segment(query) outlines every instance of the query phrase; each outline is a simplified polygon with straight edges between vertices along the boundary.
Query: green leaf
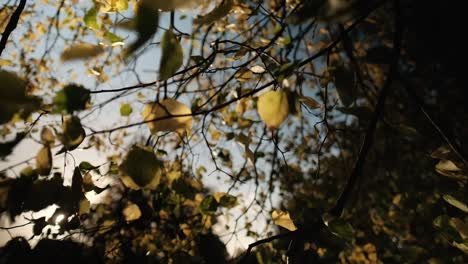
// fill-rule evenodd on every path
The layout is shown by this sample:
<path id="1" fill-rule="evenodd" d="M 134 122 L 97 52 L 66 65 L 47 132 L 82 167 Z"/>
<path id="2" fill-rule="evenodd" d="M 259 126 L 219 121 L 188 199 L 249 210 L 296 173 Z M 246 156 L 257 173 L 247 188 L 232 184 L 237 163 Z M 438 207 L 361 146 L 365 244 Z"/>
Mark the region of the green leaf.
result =
<path id="1" fill-rule="evenodd" d="M 86 106 L 90 100 L 90 91 L 82 86 L 74 84 L 67 84 L 61 91 L 57 93 L 54 99 L 54 104 L 55 112 L 59 113 L 66 110 L 69 113 L 74 113 L 72 112 L 86 109 Z"/>
<path id="2" fill-rule="evenodd" d="M 95 166 L 90 163 L 86 161 L 84 161 L 79 164 L 79 169 L 82 170 L 93 170 L 99 168 L 99 166 Z"/>
<path id="3" fill-rule="evenodd" d="M 215 7 L 212 11 L 205 15 L 196 17 L 193 21 L 196 24 L 210 24 L 216 22 L 216 21 L 221 19 L 227 15 L 228 15 L 234 5 L 234 1 L 232 0 L 224 0 L 219 6 Z"/>
<path id="4" fill-rule="evenodd" d="M 329 230 L 336 235 L 348 241 L 351 241 L 354 237 L 354 230 L 352 226 L 347 222 L 342 219 L 339 218 L 332 221 L 328 223 Z"/>
<path id="5" fill-rule="evenodd" d="M 133 110 L 130 104 L 126 103 L 122 104 L 121 104 L 120 108 L 120 112 L 121 116 L 129 116 L 133 111 Z"/>
<path id="6" fill-rule="evenodd" d="M 215 213 L 218 207 L 218 203 L 212 195 L 209 195 L 204 198 L 200 204 L 200 209 L 201 213 L 205 214 L 210 215 Z"/>
<path id="7" fill-rule="evenodd" d="M 238 205 L 237 197 L 227 194 L 226 194 L 220 198 L 220 203 L 219 201 L 220 206 L 228 208 L 232 208 Z"/>
<path id="8" fill-rule="evenodd" d="M 93 29 L 99 30 L 100 28 L 100 26 L 97 21 L 97 11 L 95 7 L 91 7 L 86 13 L 84 17 L 84 21 L 86 26 Z"/>
<path id="9" fill-rule="evenodd" d="M 162 162 L 158 159 L 152 149 L 147 148 L 136 145 L 134 145 L 127 154 L 125 158 L 120 167 L 125 177 L 130 177 L 125 180 L 123 179 L 124 184 L 125 184 L 130 188 L 134 188 L 137 187 L 130 184 L 135 183 L 139 188 L 150 187 L 156 187 L 159 183 L 162 171 L 163 166 Z M 129 178 L 132 182 L 126 182 Z"/>
<path id="10" fill-rule="evenodd" d="M 355 100 L 354 89 L 354 76 L 353 72 L 346 68 L 341 66 L 340 66 L 331 71 L 334 77 L 334 81 L 339 97 L 341 101 L 344 106 L 348 106 L 352 104 Z"/>
<path id="11" fill-rule="evenodd" d="M 164 33 L 162 39 L 161 46 L 161 50 L 162 56 L 161 54 L 160 69 L 159 68 L 160 74 L 159 78 L 161 81 L 166 80 L 173 76 L 182 65 L 183 61 L 183 52 L 182 47 L 179 41 L 176 37 L 171 28 Z"/>
<path id="12" fill-rule="evenodd" d="M 107 31 L 104 33 L 104 37 L 114 45 L 118 44 L 119 43 L 123 43 L 124 39 L 113 33 L 109 31 Z"/>
<path id="13" fill-rule="evenodd" d="M 158 12 L 151 8 L 149 8 L 145 5 L 140 5 L 137 12 L 135 19 L 134 17 L 135 28 L 138 34 L 137 40 L 130 45 L 125 52 L 126 56 L 130 55 L 132 53 L 138 49 L 142 46 L 149 40 L 153 37 L 157 30 L 158 24 L 158 19 L 159 17 Z"/>
<path id="14" fill-rule="evenodd" d="M 444 195 L 443 198 L 446 202 L 459 209 L 465 212 L 466 213 L 468 213 L 468 206 L 464 203 L 462 201 L 458 200 L 454 197 L 450 195 Z"/>

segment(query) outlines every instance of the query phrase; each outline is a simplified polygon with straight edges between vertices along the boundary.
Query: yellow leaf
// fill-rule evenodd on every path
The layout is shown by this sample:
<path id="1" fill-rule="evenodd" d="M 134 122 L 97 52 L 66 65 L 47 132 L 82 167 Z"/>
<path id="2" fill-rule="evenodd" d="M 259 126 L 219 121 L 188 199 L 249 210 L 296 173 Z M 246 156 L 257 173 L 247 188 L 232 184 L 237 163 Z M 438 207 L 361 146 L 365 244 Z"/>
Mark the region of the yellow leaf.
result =
<path id="1" fill-rule="evenodd" d="M 129 203 L 123 210 L 122 212 L 125 219 L 128 222 L 136 220 L 138 220 L 141 216 L 142 215 L 140 209 L 137 205 L 133 203 Z"/>
<path id="2" fill-rule="evenodd" d="M 293 231 L 297 230 L 297 228 L 294 224 L 290 217 L 289 213 L 279 210 L 274 210 L 272 213 L 272 218 L 275 224 L 282 227 L 287 229 L 291 231 Z"/>
<path id="3" fill-rule="evenodd" d="M 265 68 L 261 67 L 263 66 L 255 65 L 257 66 L 254 66 L 251 68 L 250 69 L 253 73 L 260 74 L 265 72 Z"/>
<path id="4" fill-rule="evenodd" d="M 64 61 L 70 61 L 77 60 L 86 59 L 94 57 L 98 55 L 104 51 L 102 47 L 98 45 L 95 45 L 87 43 L 81 43 L 83 44 L 78 44 L 67 48 L 62 52 L 61 56 L 61 60 Z"/>
<path id="5" fill-rule="evenodd" d="M 466 223 L 462 220 L 458 218 L 451 218 L 449 222 L 451 226 L 457 230 L 462 238 L 463 239 L 467 239 L 468 237 L 468 223 Z"/>
<path id="6" fill-rule="evenodd" d="M 52 156 L 51 152 L 50 147 L 44 147 L 37 153 L 36 158 L 36 164 L 37 170 L 40 175 L 49 175 L 51 171 L 52 167 Z"/>
<path id="7" fill-rule="evenodd" d="M 276 129 L 280 127 L 283 122 L 287 119 L 289 112 L 289 106 L 287 96 L 285 92 L 279 91 L 269 91 L 259 97 L 257 105 L 257 110 L 261 118 L 270 129 Z"/>
<path id="8" fill-rule="evenodd" d="M 449 160 L 441 160 L 436 164 L 436 168 L 437 170 L 446 171 L 461 171 L 461 170 L 456 164 Z"/>
<path id="9" fill-rule="evenodd" d="M 75 116 L 70 116 L 72 117 L 67 117 L 65 118 L 62 126 L 63 130 L 63 134 L 61 138 L 61 142 L 62 142 L 64 146 L 64 150 L 72 150 L 79 146 L 85 138 L 86 134 L 81 124 L 81 122 L 79 118 Z M 60 150 L 59 153 L 61 152 Z"/>
<path id="10" fill-rule="evenodd" d="M 79 204 L 79 209 L 78 213 L 81 215 L 86 214 L 90 212 L 90 201 L 87 199 L 85 198 L 81 200 Z"/>
<path id="11" fill-rule="evenodd" d="M 53 144 L 55 141 L 55 136 L 52 131 L 52 130 L 47 127 L 43 127 L 43 128 L 41 131 L 41 143 L 48 146 Z"/>
<path id="12" fill-rule="evenodd" d="M 172 132 L 174 131 L 183 134 L 186 130 L 190 130 L 192 127 L 192 121 L 191 110 L 185 105 L 173 99 L 166 99 L 159 103 L 155 103 L 146 105 L 143 112 L 144 120 L 149 121 L 148 125 L 152 133 L 156 133 L 160 131 L 168 131 Z M 178 115 L 183 115 L 185 116 L 173 117 L 169 117 Z"/>

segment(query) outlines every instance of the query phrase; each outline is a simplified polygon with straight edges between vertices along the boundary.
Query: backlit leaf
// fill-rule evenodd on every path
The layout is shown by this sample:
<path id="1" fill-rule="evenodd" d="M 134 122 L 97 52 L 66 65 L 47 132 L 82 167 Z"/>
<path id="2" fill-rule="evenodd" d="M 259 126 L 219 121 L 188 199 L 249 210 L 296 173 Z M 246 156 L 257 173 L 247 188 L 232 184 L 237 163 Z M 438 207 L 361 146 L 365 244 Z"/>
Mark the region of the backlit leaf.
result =
<path id="1" fill-rule="evenodd" d="M 129 116 L 133 111 L 133 110 L 130 104 L 124 103 L 126 104 L 121 104 L 120 108 L 120 112 L 121 116 Z"/>
<path id="2" fill-rule="evenodd" d="M 140 5 L 137 10 L 135 18 L 130 22 L 134 27 L 137 31 L 138 35 L 137 39 L 131 44 L 129 46 L 125 51 L 125 53 L 127 56 L 131 54 L 142 46 L 153 37 L 157 30 L 158 26 L 158 22 L 159 16 L 158 11 L 147 7 L 146 5 Z"/>
<path id="3" fill-rule="evenodd" d="M 292 219 L 290 217 L 289 213 L 284 211 L 278 210 L 274 210 L 272 213 L 272 219 L 276 225 L 280 226 L 287 229 L 291 231 L 293 231 L 297 230 L 297 228 L 294 223 Z"/>
<path id="4" fill-rule="evenodd" d="M 444 195 L 443 198 L 446 202 L 459 209 L 465 212 L 466 213 L 468 213 L 468 206 L 464 203 L 461 201 L 450 195 Z"/>
<path id="5" fill-rule="evenodd" d="M 98 30 L 100 27 L 97 21 L 97 11 L 94 6 L 93 8 L 92 6 L 86 13 L 84 17 L 84 21 L 86 26 L 90 28 Z"/>
<path id="6" fill-rule="evenodd" d="M 51 129 L 47 127 L 43 127 L 43 128 L 41 131 L 41 143 L 47 146 L 50 145 L 52 145 L 55 141 L 55 136 Z"/>
<path id="7" fill-rule="evenodd" d="M 288 99 L 286 93 L 281 91 L 270 91 L 258 97 L 257 108 L 258 112 L 261 118 L 270 129 L 278 129 L 281 125 L 287 118 L 289 113 L 289 108 Z"/>
<path id="8" fill-rule="evenodd" d="M 65 151 L 69 151 L 74 149 L 80 145 L 85 138 L 86 134 L 82 126 L 79 118 L 75 116 L 67 117 L 66 116 L 62 125 L 63 133 L 60 139 L 64 146 L 62 150 L 60 150 L 57 154 L 61 153 Z"/>
<path id="9" fill-rule="evenodd" d="M 173 99 L 168 98 L 158 103 L 149 104 L 145 106 L 143 113 L 144 120 L 146 121 L 155 120 L 147 123 L 152 133 L 155 133 L 161 131 L 175 131 L 179 133 L 182 133 L 192 128 L 192 113 L 190 109 L 184 104 Z M 168 117 L 172 115 L 185 115 L 178 117 Z"/>
<path id="10" fill-rule="evenodd" d="M 200 204 L 200 209 L 201 213 L 210 215 L 215 213 L 218 207 L 218 203 L 215 198 L 211 195 L 209 195 L 204 198 Z"/>
<path id="11" fill-rule="evenodd" d="M 74 111 L 78 111 L 86 109 L 86 107 L 90 100 L 90 91 L 84 87 L 80 85 L 72 84 L 68 84 L 60 91 L 56 95 L 54 99 L 54 105 L 56 112 L 66 111 L 69 113 L 73 113 Z"/>
<path id="12" fill-rule="evenodd" d="M 50 147 L 44 147 L 37 153 L 36 158 L 36 166 L 38 174 L 43 175 L 49 175 L 51 171 L 52 167 L 52 156 L 51 152 Z"/>
<path id="13" fill-rule="evenodd" d="M 306 96 L 301 96 L 298 100 L 309 108 L 312 109 L 317 109 L 321 107 L 321 105 L 314 99 L 310 97 Z"/>
<path id="14" fill-rule="evenodd" d="M 125 221 L 129 222 L 132 221 L 138 220 L 141 216 L 141 211 L 137 204 L 131 203 L 130 203 L 123 209 L 122 213 L 124 217 Z"/>

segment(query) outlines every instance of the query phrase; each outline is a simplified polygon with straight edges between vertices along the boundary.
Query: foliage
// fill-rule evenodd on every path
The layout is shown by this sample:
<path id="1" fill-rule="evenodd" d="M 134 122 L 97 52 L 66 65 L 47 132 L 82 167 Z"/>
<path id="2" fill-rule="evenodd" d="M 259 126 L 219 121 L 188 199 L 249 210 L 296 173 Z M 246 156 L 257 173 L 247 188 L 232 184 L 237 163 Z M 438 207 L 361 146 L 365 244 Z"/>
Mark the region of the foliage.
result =
<path id="1" fill-rule="evenodd" d="M 28 225 L 31 229 L 30 238 L 12 237 L 0 250 L 2 264 L 43 260 L 79 263 L 228 263 L 466 263 L 468 259 L 468 148 L 465 140 L 468 130 L 464 68 L 457 64 L 464 49 L 459 38 L 463 31 L 461 4 L 441 1 L 435 3 L 419 0 L 342 0 L 263 0 L 191 0 L 31 1 L 19 0 L 0 4 L 0 212 L 2 219 L 1 235 Z M 242 251 L 234 253 L 234 240 L 242 241 Z"/>

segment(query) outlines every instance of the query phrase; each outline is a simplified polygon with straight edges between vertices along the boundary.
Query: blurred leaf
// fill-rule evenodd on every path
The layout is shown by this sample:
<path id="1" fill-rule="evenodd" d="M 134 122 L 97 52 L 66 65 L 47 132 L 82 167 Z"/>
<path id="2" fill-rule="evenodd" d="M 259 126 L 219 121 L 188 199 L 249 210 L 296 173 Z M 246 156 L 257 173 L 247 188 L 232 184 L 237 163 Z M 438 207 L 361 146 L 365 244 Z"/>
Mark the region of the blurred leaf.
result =
<path id="1" fill-rule="evenodd" d="M 123 174 L 122 180 L 126 186 L 133 189 L 138 188 L 142 188 L 146 187 L 151 188 L 155 188 L 159 183 L 162 171 L 163 166 L 162 162 L 158 160 L 156 156 L 152 150 L 147 148 L 136 145 L 133 145 L 120 166 Z M 128 178 L 124 179 L 126 175 Z"/>
<path id="2" fill-rule="evenodd" d="M 125 104 L 121 104 L 120 108 L 120 112 L 121 116 L 129 116 L 133 111 L 133 110 L 130 104 L 124 103 Z"/>
<path id="3" fill-rule="evenodd" d="M 261 67 L 263 66 L 257 65 L 252 67 L 251 66 L 250 71 L 252 71 L 254 73 L 259 74 L 264 73 L 266 71 L 265 68 Z"/>
<path id="4" fill-rule="evenodd" d="M 352 241 L 354 237 L 354 230 L 352 226 L 347 222 L 344 220 L 340 218 L 338 218 L 328 223 L 329 230 L 336 235 L 348 241 Z"/>
<path id="5" fill-rule="evenodd" d="M 35 110 L 39 108 L 40 102 L 38 98 L 26 95 L 26 90 L 27 82 L 12 72 L 0 70 L 0 125 L 9 122 L 16 113 L 21 113 L 21 117 L 25 117 Z"/>
<path id="6" fill-rule="evenodd" d="M 125 51 L 126 56 L 130 55 L 144 45 L 148 41 L 153 37 L 157 30 L 158 26 L 158 22 L 159 16 L 158 11 L 147 7 L 144 5 L 139 5 L 136 13 L 136 17 L 134 18 L 134 22 L 135 28 L 138 34 L 137 39 L 131 44 L 129 46 Z"/>
<path id="7" fill-rule="evenodd" d="M 128 9 L 128 1 L 130 0 L 99 0 L 99 3 L 100 7 L 99 11 L 104 12 L 120 12 L 124 11 Z"/>
<path id="8" fill-rule="evenodd" d="M 113 33 L 109 31 L 106 31 L 104 34 L 104 36 L 107 40 L 111 42 L 112 46 L 116 46 L 117 44 L 119 45 L 123 45 L 124 43 L 123 44 L 124 39 Z"/>
<path id="9" fill-rule="evenodd" d="M 272 213 L 272 219 L 276 225 L 280 226 L 291 231 L 293 231 L 297 230 L 297 228 L 294 223 L 292 219 L 290 217 L 289 213 L 284 211 L 278 210 L 274 210 Z"/>
<path id="10" fill-rule="evenodd" d="M 299 101 L 308 107 L 308 108 L 313 109 L 319 109 L 321 106 L 316 100 L 310 97 L 306 96 L 300 96 Z"/>
<path id="11" fill-rule="evenodd" d="M 443 198 L 446 202 L 459 209 L 465 212 L 466 213 L 468 213 L 468 206 L 464 203 L 463 202 L 458 200 L 454 197 L 450 195 L 447 194 L 443 196 Z"/>
<path id="12" fill-rule="evenodd" d="M 230 208 L 232 208 L 238 205 L 237 197 L 227 194 L 225 194 L 220 198 L 219 205 L 223 207 Z"/>
<path id="13" fill-rule="evenodd" d="M 147 0 L 142 0 L 142 4 L 147 7 L 155 10 L 168 11 L 184 9 L 195 8 L 200 4 L 202 4 L 204 0 L 167 0 L 163 1 Z"/>
<path id="14" fill-rule="evenodd" d="M 344 67 L 340 66 L 332 70 L 332 73 L 334 77 L 334 81 L 339 97 L 341 101 L 344 106 L 348 106 L 353 103 L 355 99 L 354 88 L 354 76 L 353 72 Z"/>
<path id="15" fill-rule="evenodd" d="M 0 144 L 0 159 L 2 159 L 10 154 L 12 154 L 11 153 L 16 145 L 21 141 L 22 141 L 26 134 L 27 133 L 17 133 L 14 140 L 9 141 L 1 143 Z"/>
<path id="16" fill-rule="evenodd" d="M 41 143 L 45 145 L 46 146 L 53 145 L 55 141 L 55 136 L 51 129 L 50 129 L 47 127 L 43 127 L 41 131 Z"/>
<path id="17" fill-rule="evenodd" d="M 79 169 L 82 170 L 93 170 L 99 168 L 99 166 L 95 166 L 90 163 L 86 161 L 84 161 L 79 164 Z"/>
<path id="18" fill-rule="evenodd" d="M 215 7 L 212 11 L 205 15 L 196 17 L 193 21 L 196 24 L 209 24 L 213 23 L 229 14 L 234 5 L 234 1 L 232 0 L 223 0 L 219 6 Z"/>
<path id="19" fill-rule="evenodd" d="M 75 116 L 64 117 L 64 121 L 62 125 L 63 133 L 60 139 L 63 145 L 64 145 L 62 149 L 56 154 L 62 153 L 66 151 L 70 151 L 78 147 L 82 142 L 86 136 L 86 134 L 82 126 L 79 118 Z"/>
<path id="20" fill-rule="evenodd" d="M 459 243 L 455 241 L 451 244 L 455 247 L 456 247 L 462 251 L 466 254 L 468 254 L 468 241 L 466 241 Z"/>
<path id="21" fill-rule="evenodd" d="M 99 30 L 100 28 L 100 27 L 97 21 L 97 10 L 94 8 L 96 7 L 91 7 L 86 13 L 84 17 L 84 21 L 86 26 L 93 29 Z"/>
<path id="22" fill-rule="evenodd" d="M 161 58 L 159 72 L 160 72 L 159 79 L 162 81 L 166 80 L 173 76 L 182 65 L 183 63 L 183 52 L 182 47 L 179 41 L 173 33 L 172 29 L 168 29 L 164 34 L 162 38 L 161 45 Z"/>
<path id="23" fill-rule="evenodd" d="M 49 175 L 51 171 L 52 167 L 52 156 L 50 147 L 44 147 L 37 153 L 36 158 L 36 165 L 37 171 L 39 175 Z"/>
<path id="24" fill-rule="evenodd" d="M 462 239 L 468 239 L 468 223 L 466 223 L 462 220 L 458 218 L 451 218 L 449 224 L 458 232 Z"/>
<path id="25" fill-rule="evenodd" d="M 73 113 L 74 111 L 78 111 L 86 109 L 86 107 L 90 100 L 90 91 L 82 86 L 74 84 L 67 84 L 62 90 L 58 92 L 54 98 L 54 105 L 55 111 L 59 113 L 63 111 L 67 111 L 69 113 Z"/>
<path id="26" fill-rule="evenodd" d="M 200 204 L 200 209 L 201 213 L 205 214 L 210 215 L 215 213 L 218 207 L 218 203 L 215 198 L 211 195 L 209 195 L 204 198 Z"/>
<path id="27" fill-rule="evenodd" d="M 100 45 L 96 45 L 88 43 L 80 43 L 82 44 L 77 44 L 69 47 L 64 50 L 61 55 L 61 60 L 65 62 L 68 61 L 80 60 L 87 59 L 94 57 L 102 53 L 104 50 Z"/>
<path id="28" fill-rule="evenodd" d="M 192 113 L 190 109 L 184 104 L 173 99 L 167 98 L 169 99 L 165 99 L 159 103 L 155 103 L 146 105 L 143 111 L 143 117 L 145 121 L 146 121 L 155 120 L 151 122 L 146 123 L 150 129 L 151 133 L 155 134 L 160 131 L 164 131 L 177 132 L 182 135 L 186 131 L 192 129 L 193 119 L 191 115 Z M 173 115 L 186 115 L 181 117 L 165 118 Z M 157 120 L 154 119 L 161 119 Z"/>
<path id="29" fill-rule="evenodd" d="M 140 208 L 135 204 L 130 202 L 123 210 L 122 213 L 126 222 L 128 222 L 137 220 L 142 216 Z"/>
<path id="30" fill-rule="evenodd" d="M 261 118 L 270 129 L 278 129 L 281 125 L 287 118 L 289 113 L 289 108 L 288 99 L 286 93 L 281 91 L 270 91 L 260 96 L 257 103 L 257 110 Z"/>

